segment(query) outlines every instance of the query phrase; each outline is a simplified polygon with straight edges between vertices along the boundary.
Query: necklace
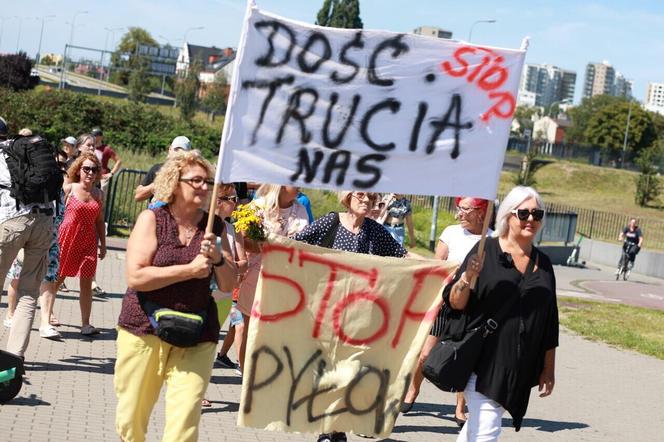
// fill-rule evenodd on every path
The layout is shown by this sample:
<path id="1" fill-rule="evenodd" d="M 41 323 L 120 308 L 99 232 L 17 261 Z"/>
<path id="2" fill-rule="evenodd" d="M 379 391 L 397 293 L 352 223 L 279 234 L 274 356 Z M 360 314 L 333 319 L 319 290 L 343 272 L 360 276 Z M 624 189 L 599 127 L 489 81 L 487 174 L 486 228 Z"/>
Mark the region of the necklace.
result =
<path id="1" fill-rule="evenodd" d="M 197 225 L 187 225 L 179 220 L 171 211 L 171 215 L 175 221 L 179 229 L 180 227 L 184 230 L 185 244 L 189 244 L 191 240 L 195 234 L 197 230 Z"/>
<path id="2" fill-rule="evenodd" d="M 185 232 L 185 242 L 188 244 L 190 242 L 194 235 L 197 229 L 196 226 L 181 226 L 184 228 Z"/>

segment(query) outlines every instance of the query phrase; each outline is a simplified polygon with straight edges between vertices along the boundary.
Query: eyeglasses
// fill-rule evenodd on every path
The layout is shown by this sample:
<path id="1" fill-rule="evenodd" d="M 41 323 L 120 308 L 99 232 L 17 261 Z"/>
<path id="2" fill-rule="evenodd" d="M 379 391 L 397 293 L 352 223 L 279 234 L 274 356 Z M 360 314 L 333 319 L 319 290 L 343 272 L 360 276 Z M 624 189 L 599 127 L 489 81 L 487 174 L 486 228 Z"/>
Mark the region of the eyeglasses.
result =
<path id="1" fill-rule="evenodd" d="M 469 214 L 470 213 L 474 210 L 478 209 L 478 207 L 469 207 L 457 206 L 456 208 L 457 212 L 459 212 L 465 215 Z"/>
<path id="2" fill-rule="evenodd" d="M 202 177 L 198 176 L 194 177 L 188 178 L 180 178 L 179 181 L 181 182 L 185 182 L 189 183 L 192 187 L 199 188 L 203 186 L 203 184 L 207 184 L 209 186 L 213 186 L 214 184 L 214 180 L 206 179 Z"/>
<path id="3" fill-rule="evenodd" d="M 542 209 L 536 208 L 538 209 L 527 210 L 529 209 L 515 209 L 510 212 L 513 214 L 515 214 L 520 221 L 527 221 L 531 214 L 534 221 L 540 221 L 544 218 L 545 211 Z"/>
<path id="4" fill-rule="evenodd" d="M 235 203 L 237 203 L 239 198 L 236 196 L 219 196 L 221 197 L 217 197 L 217 204 L 221 204 L 222 202 L 227 201 Z"/>
<path id="5" fill-rule="evenodd" d="M 84 173 L 89 174 L 97 174 L 98 170 L 99 172 L 99 167 L 82 166 L 81 169 Z"/>
<path id="6" fill-rule="evenodd" d="M 378 197 L 376 193 L 354 192 L 353 192 L 353 196 L 360 200 L 360 201 L 365 199 L 366 198 L 370 200 L 370 201 L 374 201 L 377 200 L 377 196 Z"/>

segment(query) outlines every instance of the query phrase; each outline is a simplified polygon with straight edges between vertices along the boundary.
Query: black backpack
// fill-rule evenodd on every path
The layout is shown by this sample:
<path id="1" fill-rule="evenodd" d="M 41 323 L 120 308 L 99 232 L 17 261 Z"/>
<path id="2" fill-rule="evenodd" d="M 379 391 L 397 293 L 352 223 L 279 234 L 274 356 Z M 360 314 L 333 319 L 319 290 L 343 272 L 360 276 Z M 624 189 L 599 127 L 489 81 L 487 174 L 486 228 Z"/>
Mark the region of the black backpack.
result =
<path id="1" fill-rule="evenodd" d="M 31 136 L 27 137 L 18 137 L 11 142 L 9 146 L 3 149 L 11 179 L 11 186 L 7 187 L 10 191 L 11 196 L 16 200 L 18 209 L 19 203 L 27 204 L 36 203 L 47 203 L 53 201 L 58 201 L 64 178 L 61 170 L 56 160 L 57 149 L 45 139 L 40 136 Z"/>

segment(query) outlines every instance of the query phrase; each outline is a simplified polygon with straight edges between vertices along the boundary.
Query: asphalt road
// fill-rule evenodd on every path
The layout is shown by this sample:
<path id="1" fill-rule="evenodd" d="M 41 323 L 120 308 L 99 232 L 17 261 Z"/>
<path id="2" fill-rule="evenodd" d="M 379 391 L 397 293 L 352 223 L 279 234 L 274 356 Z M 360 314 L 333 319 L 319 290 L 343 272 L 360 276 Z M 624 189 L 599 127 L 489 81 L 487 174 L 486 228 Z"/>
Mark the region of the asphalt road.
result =
<path id="1" fill-rule="evenodd" d="M 636 306 L 664 310 L 664 281 L 660 279 L 632 273 L 628 281 L 616 281 L 614 273 L 615 269 L 603 266 L 591 265 L 586 268 L 575 268 L 556 265 L 555 270 L 558 292 L 558 296 L 569 296 L 607 302 L 620 303 Z"/>

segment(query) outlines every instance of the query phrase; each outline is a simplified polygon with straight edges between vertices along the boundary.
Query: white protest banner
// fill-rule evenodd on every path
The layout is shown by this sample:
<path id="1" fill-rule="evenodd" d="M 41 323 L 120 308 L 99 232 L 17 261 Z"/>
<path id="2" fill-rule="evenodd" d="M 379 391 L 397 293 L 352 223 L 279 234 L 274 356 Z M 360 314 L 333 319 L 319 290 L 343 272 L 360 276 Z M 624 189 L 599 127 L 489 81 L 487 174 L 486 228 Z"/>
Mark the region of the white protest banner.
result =
<path id="1" fill-rule="evenodd" d="M 377 257 L 321 248 L 272 235 L 263 250 L 263 263 L 249 328 L 238 425 L 279 431 L 325 433 L 332 431 L 348 431 L 385 437 L 390 434 L 409 384 L 422 346 L 442 302 L 442 286 L 457 265 L 440 261 Z"/>
<path id="2" fill-rule="evenodd" d="M 525 51 L 478 46 L 458 41 L 372 30 L 355 30 L 321 27 L 288 20 L 263 11 L 249 4 L 238 52 L 222 139 L 216 181 L 221 182 L 249 181 L 330 189 L 351 189 L 412 194 L 463 195 L 494 199 L 509 133 Z"/>

